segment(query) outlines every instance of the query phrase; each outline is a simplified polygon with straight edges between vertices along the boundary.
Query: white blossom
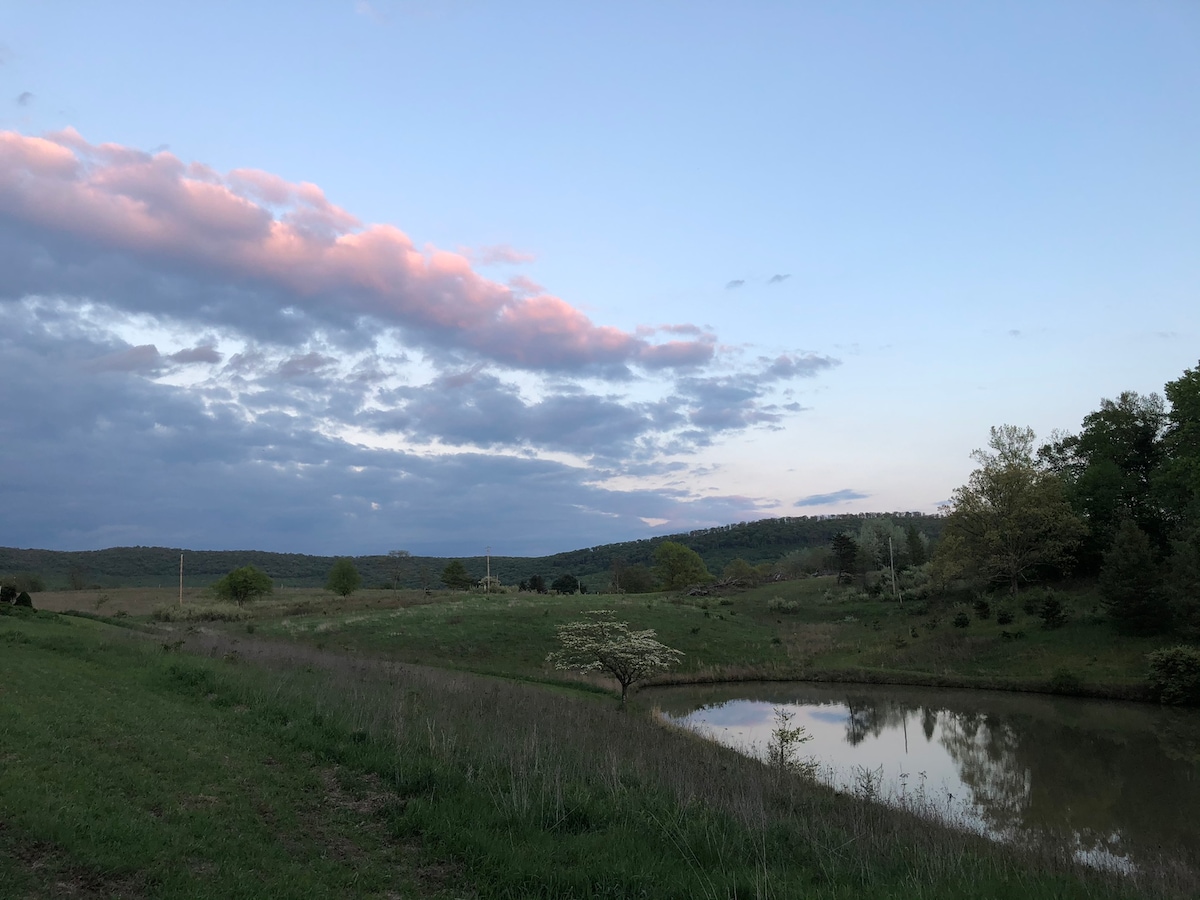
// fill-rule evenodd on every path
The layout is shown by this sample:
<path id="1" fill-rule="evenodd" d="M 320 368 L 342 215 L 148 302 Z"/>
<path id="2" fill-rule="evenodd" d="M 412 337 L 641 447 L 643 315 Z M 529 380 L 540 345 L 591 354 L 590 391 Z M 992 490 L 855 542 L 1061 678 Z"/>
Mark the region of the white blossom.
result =
<path id="1" fill-rule="evenodd" d="M 603 671 L 615 678 L 621 685 L 621 701 L 625 702 L 628 690 L 631 685 L 678 662 L 683 652 L 668 647 L 657 640 L 655 630 L 630 631 L 628 623 L 615 621 L 613 610 L 597 610 L 586 613 L 591 619 L 560 625 L 557 630 L 562 649 L 549 654 L 546 659 L 558 669 L 582 671 Z"/>

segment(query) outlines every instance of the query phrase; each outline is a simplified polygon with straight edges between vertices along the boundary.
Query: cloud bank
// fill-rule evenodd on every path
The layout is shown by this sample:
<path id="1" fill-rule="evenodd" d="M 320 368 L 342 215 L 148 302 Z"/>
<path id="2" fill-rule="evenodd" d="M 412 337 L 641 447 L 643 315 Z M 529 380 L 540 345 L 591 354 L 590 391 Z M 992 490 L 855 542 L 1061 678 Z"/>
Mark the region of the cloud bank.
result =
<path id="1" fill-rule="evenodd" d="M 247 168 L 222 173 L 171 154 L 89 142 L 71 129 L 39 137 L 0 131 L 0 353 L 13 373 L 0 392 L 0 411 L 22 436 L 1 449 L 0 501 L 23 512 L 0 525 L 0 543 L 81 548 L 131 543 L 241 546 L 326 552 L 376 552 L 399 542 L 427 552 L 450 552 L 502 533 L 520 535 L 508 552 L 540 552 L 637 535 L 649 518 L 683 528 L 754 517 L 766 500 L 702 497 L 648 483 L 640 490 L 610 488 L 606 478 L 674 473 L 699 448 L 754 427 L 776 428 L 800 411 L 793 386 L 835 366 L 838 360 L 808 351 L 755 356 L 722 348 L 715 333 L 691 323 L 648 324 L 629 331 L 599 323 L 521 274 L 498 283 L 475 268 L 531 263 L 532 255 L 503 245 L 455 252 L 420 246 L 392 224 L 367 224 L 330 201 L 318 186 Z"/>

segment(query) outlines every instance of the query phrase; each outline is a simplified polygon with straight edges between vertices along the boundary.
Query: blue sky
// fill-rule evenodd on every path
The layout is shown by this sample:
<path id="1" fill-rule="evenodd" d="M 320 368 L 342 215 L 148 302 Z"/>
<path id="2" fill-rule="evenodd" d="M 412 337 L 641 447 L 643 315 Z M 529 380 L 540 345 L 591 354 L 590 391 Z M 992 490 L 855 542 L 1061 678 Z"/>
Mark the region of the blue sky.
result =
<path id="1" fill-rule="evenodd" d="M 0 448 L 0 545 L 82 549 L 131 543 L 316 552 L 541 553 L 764 516 L 935 508 L 970 473 L 970 453 L 997 423 L 1071 429 L 1106 396 L 1157 390 L 1198 361 L 1200 201 L 1200 8 L 1191 2 L 614 4 L 357 2 L 314 4 L 29 4 L 9 8 L 0 29 L 0 347 L 0 417 L 10 438 Z"/>

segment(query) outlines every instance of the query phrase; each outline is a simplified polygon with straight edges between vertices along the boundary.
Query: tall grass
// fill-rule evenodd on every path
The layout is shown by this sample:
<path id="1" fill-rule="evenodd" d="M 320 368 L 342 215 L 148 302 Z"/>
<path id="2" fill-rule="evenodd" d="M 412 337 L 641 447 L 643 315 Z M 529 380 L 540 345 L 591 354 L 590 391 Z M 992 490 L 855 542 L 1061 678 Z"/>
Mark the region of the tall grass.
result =
<path id="1" fill-rule="evenodd" d="M 792 777 L 781 778 L 756 761 L 595 698 L 553 694 L 537 687 L 460 673 L 343 657 L 308 647 L 232 640 L 220 634 L 190 637 L 189 646 L 204 653 L 267 665 L 277 670 L 269 681 L 241 681 L 242 699 L 291 723 L 306 713 L 322 735 L 351 735 L 349 742 L 314 738 L 312 728 L 281 727 L 280 734 L 370 767 L 398 793 L 390 823 L 400 834 L 417 834 L 460 864 L 484 896 L 615 897 L 1021 897 L 1196 896 L 1200 880 L 1192 869 L 1164 864 L 1132 875 L 1098 872 L 1081 864 L 1068 844 L 1007 847 L 930 821 L 911 810 L 893 809 Z"/>

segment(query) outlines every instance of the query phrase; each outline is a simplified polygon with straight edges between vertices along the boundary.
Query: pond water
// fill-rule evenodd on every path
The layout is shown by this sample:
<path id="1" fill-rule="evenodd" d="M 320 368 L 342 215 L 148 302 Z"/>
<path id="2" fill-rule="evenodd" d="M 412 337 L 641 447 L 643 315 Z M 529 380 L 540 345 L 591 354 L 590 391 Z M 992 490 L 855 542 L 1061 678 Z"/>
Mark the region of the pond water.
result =
<path id="1" fill-rule="evenodd" d="M 913 808 L 1004 841 L 1066 840 L 1079 858 L 1098 865 L 1126 868 L 1164 857 L 1194 867 L 1200 864 L 1200 713 L 1139 704 L 1008 693 L 877 686 L 786 684 L 664 688 L 646 692 L 668 721 L 694 729 L 728 746 L 764 759 L 781 710 L 794 714 L 790 726 L 802 725 L 811 739 L 799 747 L 796 755 L 816 762 L 818 778 L 842 790 Z"/>

